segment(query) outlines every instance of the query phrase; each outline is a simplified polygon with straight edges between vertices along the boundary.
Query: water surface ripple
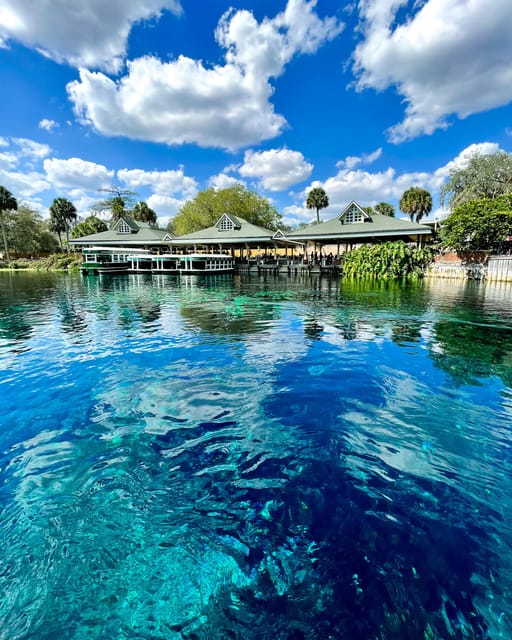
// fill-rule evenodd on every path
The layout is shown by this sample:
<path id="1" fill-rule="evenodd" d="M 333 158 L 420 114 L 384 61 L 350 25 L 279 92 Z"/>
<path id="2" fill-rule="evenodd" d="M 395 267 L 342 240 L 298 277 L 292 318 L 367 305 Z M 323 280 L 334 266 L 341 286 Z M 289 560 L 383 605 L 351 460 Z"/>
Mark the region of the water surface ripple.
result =
<path id="1" fill-rule="evenodd" d="M 507 285 L 429 281 L 413 284 L 367 284 L 296 276 L 181 278 L 166 276 L 89 277 L 0 273 L 0 639 L 246 639 L 512 639 L 512 534 L 509 514 L 512 491 L 512 288 Z"/>

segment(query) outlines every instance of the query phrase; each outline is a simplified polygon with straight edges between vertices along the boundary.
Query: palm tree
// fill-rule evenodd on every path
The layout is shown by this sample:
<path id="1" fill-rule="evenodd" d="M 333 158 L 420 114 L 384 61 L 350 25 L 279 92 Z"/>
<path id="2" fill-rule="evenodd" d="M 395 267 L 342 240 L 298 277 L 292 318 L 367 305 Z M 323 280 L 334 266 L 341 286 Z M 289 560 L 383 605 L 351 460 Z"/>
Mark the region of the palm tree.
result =
<path id="1" fill-rule="evenodd" d="M 374 208 L 377 213 L 383 215 L 385 215 L 389 217 L 394 217 L 395 215 L 395 211 L 394 206 L 386 202 L 379 202 Z"/>
<path id="2" fill-rule="evenodd" d="M 75 206 L 70 201 L 65 198 L 60 197 L 54 199 L 50 207 L 50 226 L 51 230 L 57 233 L 59 238 L 59 242 L 62 249 L 61 233 L 65 232 L 69 251 L 69 223 L 77 219 L 77 212 Z"/>
<path id="3" fill-rule="evenodd" d="M 317 223 L 321 222 L 320 221 L 319 214 L 319 210 L 325 208 L 329 206 L 329 200 L 327 195 L 324 189 L 320 187 L 314 187 L 308 194 L 306 202 L 306 207 L 309 209 L 316 209 L 317 217 Z"/>
<path id="4" fill-rule="evenodd" d="M 432 210 L 432 195 L 427 191 L 419 187 L 412 187 L 403 193 L 399 203 L 400 210 L 408 215 L 409 215 L 411 222 L 415 220 L 418 224 L 424 216 L 429 214 Z"/>
<path id="5" fill-rule="evenodd" d="M 0 223 L 3 239 L 4 248 L 5 252 L 5 257 L 8 263 L 10 260 L 8 246 L 4 223 L 3 214 L 4 211 L 10 211 L 17 210 L 18 206 L 17 201 L 11 193 L 4 187 L 0 185 Z"/>
<path id="6" fill-rule="evenodd" d="M 151 225 L 155 225 L 157 221 L 157 216 L 154 210 L 149 207 L 146 202 L 140 200 L 133 208 L 131 212 L 131 216 L 136 220 L 143 222 L 149 223 Z"/>

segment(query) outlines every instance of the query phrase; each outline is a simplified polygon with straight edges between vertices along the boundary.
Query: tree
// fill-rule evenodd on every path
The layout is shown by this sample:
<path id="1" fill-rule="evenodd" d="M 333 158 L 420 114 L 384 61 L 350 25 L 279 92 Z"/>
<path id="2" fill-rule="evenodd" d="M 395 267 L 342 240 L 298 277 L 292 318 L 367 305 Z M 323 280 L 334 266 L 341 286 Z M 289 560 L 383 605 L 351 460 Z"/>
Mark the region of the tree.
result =
<path id="1" fill-rule="evenodd" d="M 379 202 L 374 208 L 376 212 L 377 213 L 381 215 L 385 215 L 389 217 L 395 217 L 395 208 L 390 204 L 386 202 Z"/>
<path id="2" fill-rule="evenodd" d="M 6 232 L 10 248 L 15 252 L 19 254 L 37 254 L 41 252 L 50 252 L 56 249 L 57 243 L 55 236 L 49 233 L 47 222 L 43 221 L 40 213 L 25 205 L 20 205 L 15 215 L 13 211 L 7 212 L 5 219 Z"/>
<path id="3" fill-rule="evenodd" d="M 157 221 L 157 217 L 156 212 L 149 207 L 146 202 L 142 201 L 136 203 L 131 212 L 131 216 L 136 220 L 148 223 L 152 225 L 156 225 Z"/>
<path id="4" fill-rule="evenodd" d="M 114 196 L 111 200 L 110 204 L 111 214 L 111 224 L 120 218 L 127 213 L 125 199 L 121 196 Z"/>
<path id="5" fill-rule="evenodd" d="M 14 197 L 4 186 L 0 186 L 0 225 L 2 233 L 6 261 L 10 262 L 9 250 L 4 222 L 4 212 L 13 211 L 17 210 L 18 206 L 17 200 Z"/>
<path id="6" fill-rule="evenodd" d="M 329 200 L 327 195 L 324 189 L 320 187 L 314 187 L 308 194 L 306 202 L 306 207 L 309 209 L 316 209 L 317 219 L 317 223 L 320 223 L 319 211 L 329 206 Z"/>
<path id="7" fill-rule="evenodd" d="M 265 198 L 254 192 L 247 189 L 244 185 L 238 183 L 225 189 L 216 190 L 212 188 L 198 193 L 195 198 L 186 202 L 180 209 L 172 222 L 172 227 L 177 235 L 181 235 L 212 226 L 225 213 L 232 214 L 256 225 L 275 230 L 279 227 L 281 217 L 274 206 Z"/>
<path id="8" fill-rule="evenodd" d="M 71 222 L 77 219 L 77 212 L 75 206 L 68 199 L 61 197 L 59 197 L 54 199 L 49 209 L 50 211 L 50 228 L 58 234 L 60 244 L 62 249 L 61 233 L 65 232 L 66 236 L 68 251 L 69 249 L 69 227 Z"/>
<path id="9" fill-rule="evenodd" d="M 512 233 L 512 195 L 508 194 L 492 199 L 484 199 L 466 202 L 455 208 L 453 212 L 446 218 L 441 228 L 441 241 L 447 246 L 457 251 L 488 251 L 499 252 L 502 245 Z"/>
<path id="10" fill-rule="evenodd" d="M 72 230 L 71 236 L 73 239 L 102 232 L 108 230 L 107 224 L 95 216 L 91 215 L 81 222 L 75 226 Z"/>
<path id="11" fill-rule="evenodd" d="M 400 210 L 408 215 L 409 215 L 411 222 L 415 220 L 418 224 L 424 216 L 429 214 L 432 210 L 432 197 L 430 193 L 424 189 L 419 187 L 412 187 L 403 193 L 399 203 Z"/>
<path id="12" fill-rule="evenodd" d="M 62 233 L 64 233 L 66 228 L 63 220 L 50 210 L 50 216 L 49 227 L 50 231 L 57 234 L 60 248 L 63 249 L 62 240 Z"/>
<path id="13" fill-rule="evenodd" d="M 107 189 L 99 190 L 111 194 L 106 198 L 99 201 L 92 207 L 93 214 L 110 216 L 110 222 L 112 223 L 124 215 L 128 213 L 128 211 L 134 204 L 134 198 L 135 194 L 132 190 L 122 189 L 115 185 Z"/>
<path id="14" fill-rule="evenodd" d="M 495 198 L 512 192 L 512 155 L 502 151 L 489 155 L 473 154 L 466 165 L 453 168 L 449 173 L 447 181 L 441 188 L 441 203 L 443 207 L 446 202 L 453 209 L 466 202 L 488 198 Z"/>

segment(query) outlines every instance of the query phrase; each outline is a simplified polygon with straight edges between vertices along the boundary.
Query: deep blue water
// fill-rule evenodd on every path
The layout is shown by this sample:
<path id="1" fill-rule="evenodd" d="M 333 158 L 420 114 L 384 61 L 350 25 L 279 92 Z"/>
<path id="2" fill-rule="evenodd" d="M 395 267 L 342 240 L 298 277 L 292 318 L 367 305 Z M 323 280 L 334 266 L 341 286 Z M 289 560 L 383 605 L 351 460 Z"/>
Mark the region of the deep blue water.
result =
<path id="1" fill-rule="evenodd" d="M 108 279 L 2 272 L 0 282 L 0 639 L 138 639 L 243 640 L 512 638 L 512 447 L 512 287 L 433 281 L 414 284 L 360 284 L 306 277 L 213 277 L 119 276 Z"/>

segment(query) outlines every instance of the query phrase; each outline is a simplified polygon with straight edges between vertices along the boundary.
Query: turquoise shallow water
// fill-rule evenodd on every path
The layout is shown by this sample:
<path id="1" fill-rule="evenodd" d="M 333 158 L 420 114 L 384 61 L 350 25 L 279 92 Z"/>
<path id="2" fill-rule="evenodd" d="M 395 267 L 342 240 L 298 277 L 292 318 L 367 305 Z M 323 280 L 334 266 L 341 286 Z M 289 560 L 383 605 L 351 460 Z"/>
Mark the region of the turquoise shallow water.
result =
<path id="1" fill-rule="evenodd" d="M 512 500 L 512 287 L 448 282 L 369 285 L 303 277 L 192 278 L 121 276 L 104 279 L 54 275 L 0 273 L 0 639 L 289 639 L 512 638 L 512 533 L 509 513 Z"/>

